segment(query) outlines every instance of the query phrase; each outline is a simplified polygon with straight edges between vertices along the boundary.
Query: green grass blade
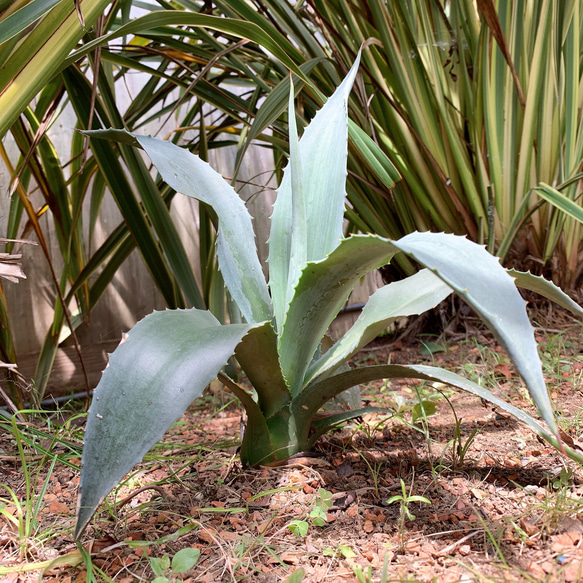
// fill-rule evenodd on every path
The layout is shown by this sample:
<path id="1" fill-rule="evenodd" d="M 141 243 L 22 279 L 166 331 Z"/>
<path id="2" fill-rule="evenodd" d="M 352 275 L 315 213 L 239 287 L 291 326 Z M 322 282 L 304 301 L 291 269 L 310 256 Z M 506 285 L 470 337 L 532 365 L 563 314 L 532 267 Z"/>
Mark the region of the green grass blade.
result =
<path id="1" fill-rule="evenodd" d="M 580 205 L 554 188 L 546 184 L 542 183 L 539 187 L 535 188 L 534 192 L 564 213 L 578 221 L 583 223 L 583 210 Z"/>

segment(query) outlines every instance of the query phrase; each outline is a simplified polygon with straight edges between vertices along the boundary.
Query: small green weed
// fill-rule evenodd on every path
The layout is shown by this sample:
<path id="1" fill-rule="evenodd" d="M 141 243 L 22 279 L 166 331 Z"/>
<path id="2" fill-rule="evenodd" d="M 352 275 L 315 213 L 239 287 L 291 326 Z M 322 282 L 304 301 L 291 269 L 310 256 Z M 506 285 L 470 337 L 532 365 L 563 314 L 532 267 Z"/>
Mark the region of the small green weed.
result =
<path id="1" fill-rule="evenodd" d="M 304 536 L 307 534 L 310 524 L 314 526 L 321 527 L 327 523 L 326 511 L 332 506 L 332 493 L 322 488 L 320 488 L 313 507 L 307 518 L 310 520 L 293 520 L 288 525 L 289 529 L 298 537 Z"/>
<path id="2" fill-rule="evenodd" d="M 379 478 L 381 470 L 383 463 L 382 461 L 378 462 L 372 462 L 359 450 L 353 445 L 353 449 L 356 451 L 366 464 L 370 470 L 373 481 L 375 492 L 376 497 L 379 498 L 380 497 L 379 488 Z"/>
<path id="3" fill-rule="evenodd" d="M 404 547 L 404 533 L 406 520 L 415 521 L 415 516 L 411 511 L 409 507 L 410 503 L 420 503 L 431 504 L 430 500 L 423 496 L 408 494 L 404 480 L 400 478 L 401 490 L 401 494 L 395 495 L 387 500 L 387 504 L 390 505 L 398 502 L 400 505 L 400 526 L 401 542 Z"/>
<path id="4" fill-rule="evenodd" d="M 183 580 L 175 578 L 175 575 L 185 573 L 197 564 L 201 553 L 198 548 L 186 548 L 177 552 L 171 559 L 167 554 L 160 558 L 149 558 L 150 565 L 154 574 L 158 576 L 151 583 L 179 583 Z"/>

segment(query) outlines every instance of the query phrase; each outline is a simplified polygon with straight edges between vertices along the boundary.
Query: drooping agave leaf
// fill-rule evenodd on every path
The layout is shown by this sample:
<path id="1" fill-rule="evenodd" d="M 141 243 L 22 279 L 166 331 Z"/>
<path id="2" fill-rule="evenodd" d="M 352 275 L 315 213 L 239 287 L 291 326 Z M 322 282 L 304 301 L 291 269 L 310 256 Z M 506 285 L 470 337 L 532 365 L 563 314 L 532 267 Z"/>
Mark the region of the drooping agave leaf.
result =
<path id="1" fill-rule="evenodd" d="M 144 149 L 168 185 L 178 192 L 187 195 L 210 205 L 219 217 L 217 252 L 221 272 L 226 285 L 242 313 L 248 322 L 262 322 L 271 318 L 271 301 L 257 252 L 251 218 L 242 200 L 234 190 L 210 165 L 188 151 L 169 142 L 146 136 L 135 136 L 139 143 Z"/>
<path id="2" fill-rule="evenodd" d="M 317 262 L 309 262 L 303 271 L 296 287 L 294 296 L 290 304 L 284 328 L 280 338 L 279 348 L 281 365 L 284 377 L 294 397 L 303 387 L 305 374 L 327 329 L 346 301 L 358 279 L 370 271 L 388 263 L 397 250 L 386 239 L 373 235 L 356 235 L 346 239 L 342 239 L 336 249 L 325 259 Z"/>
<path id="3" fill-rule="evenodd" d="M 512 278 L 500 264 L 499 259 L 491 255 L 478 245 L 462 237 L 449 234 L 427 232 L 410 234 L 392 243 L 397 247 L 431 270 L 455 290 L 478 314 L 508 353 L 527 386 L 530 393 L 544 419 L 555 434 L 557 430 L 542 371 L 533 330 L 525 309 L 526 303 L 520 295 Z"/>
<path id="4" fill-rule="evenodd" d="M 334 346 L 310 366 L 304 382 L 308 383 L 324 374 L 328 375 L 382 332 L 397 318 L 419 314 L 431 309 L 437 305 L 452 293 L 452 289 L 429 270 L 423 270 L 408 278 L 389 284 L 379 289 L 372 294 L 357 320 L 344 336 L 336 342 Z"/>
<path id="5" fill-rule="evenodd" d="M 249 324 L 222 325 L 211 313 L 194 308 L 189 310 L 176 310 L 153 313 L 138 323 L 110 357 L 110 361 L 97 388 L 88 416 L 85 440 L 76 537 L 80 536 L 98 505 L 109 492 L 163 435 L 170 426 L 202 392 L 232 355 L 242 338 L 253 326 Z"/>
<path id="6" fill-rule="evenodd" d="M 544 297 L 554 302 L 578 316 L 583 316 L 583 309 L 564 292 L 557 286 L 553 282 L 546 279 L 541 276 L 536 276 L 531 273 L 509 269 L 508 272 L 515 280 L 517 286 L 535 292 Z"/>
<path id="7" fill-rule="evenodd" d="M 319 261 L 337 247 L 342 236 L 342 224 L 344 212 L 347 152 L 346 147 L 348 130 L 346 116 L 348 97 L 358 69 L 358 57 L 348 75 L 311 122 L 299 142 L 299 150 L 303 196 L 305 203 L 307 239 L 305 253 L 297 254 L 306 257 L 308 261 Z M 294 200 L 292 166 L 288 166 L 281 182 L 271 221 L 269 248 L 270 287 L 278 333 L 281 334 L 286 316 L 286 308 L 302 265 L 290 260 L 294 246 L 292 242 L 296 225 L 292 223 Z M 290 124 L 290 130 L 294 131 L 294 126 Z"/>
<path id="8" fill-rule="evenodd" d="M 534 418 L 524 411 L 494 395 L 487 389 L 450 371 L 436 367 L 421 365 L 378 365 L 355 369 L 318 381 L 311 385 L 300 396 L 293 405 L 297 408 L 314 410 L 323 399 L 330 399 L 336 394 L 355 384 L 370 382 L 381 379 L 404 378 L 411 378 L 443 383 L 456 387 L 482 398 L 498 407 L 526 424 L 540 436 L 553 446 L 559 448 L 559 443 L 555 436 L 546 429 Z M 581 463 L 583 462 L 583 455 L 577 452 L 563 444 L 566 452 L 569 457 Z"/>

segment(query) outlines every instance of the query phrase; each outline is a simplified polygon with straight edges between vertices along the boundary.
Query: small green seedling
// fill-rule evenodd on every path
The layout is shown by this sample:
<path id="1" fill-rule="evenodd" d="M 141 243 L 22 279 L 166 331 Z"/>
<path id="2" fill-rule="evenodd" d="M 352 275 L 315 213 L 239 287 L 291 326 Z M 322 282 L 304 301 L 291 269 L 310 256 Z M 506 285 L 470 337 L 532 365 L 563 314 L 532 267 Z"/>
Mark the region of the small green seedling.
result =
<path id="1" fill-rule="evenodd" d="M 410 496 L 407 492 L 405 483 L 402 478 L 400 479 L 402 494 L 393 496 L 387 500 L 387 504 L 390 505 L 396 502 L 400 502 L 401 506 L 401 517 L 404 522 L 405 518 L 412 521 L 415 520 L 415 515 L 413 515 L 409 508 L 409 504 L 413 502 L 422 502 L 427 504 L 431 504 L 431 501 L 425 497 L 417 495 Z"/>
<path id="2" fill-rule="evenodd" d="M 552 485 L 555 490 L 559 490 L 563 488 L 567 488 L 571 483 L 573 477 L 573 473 L 571 469 L 567 468 L 562 468 L 560 473 L 552 480 Z"/>
<path id="3" fill-rule="evenodd" d="M 415 423 L 418 421 L 423 420 L 430 416 L 435 414 L 437 410 L 437 405 L 435 402 L 428 400 L 423 400 L 414 405 L 412 412 L 412 422 Z"/>
<path id="4" fill-rule="evenodd" d="M 402 493 L 398 495 L 393 496 L 387 500 L 387 504 L 390 505 L 399 502 L 400 504 L 400 530 L 402 543 L 404 546 L 404 532 L 405 522 L 407 519 L 411 521 L 415 520 L 415 516 L 411 511 L 409 507 L 410 504 L 415 502 L 431 504 L 431 501 L 425 497 L 417 495 L 411 495 L 407 493 L 407 489 L 404 481 L 400 478 L 401 489 Z"/>
<path id="5" fill-rule="evenodd" d="M 151 583 L 181 583 L 182 579 L 175 579 L 173 575 L 186 573 L 190 569 L 195 566 L 199 559 L 201 553 L 198 548 L 186 548 L 177 552 L 171 560 L 167 554 L 160 558 L 150 558 L 149 560 L 152 570 L 157 577 Z"/>
<path id="6" fill-rule="evenodd" d="M 320 527 L 325 526 L 327 519 L 326 512 L 332 505 L 332 493 L 322 488 L 318 489 L 318 495 L 315 501 L 314 506 L 308 517 L 311 521 L 312 525 Z M 305 536 L 308 531 L 310 523 L 306 520 L 293 520 L 288 525 L 291 531 L 298 537 Z"/>

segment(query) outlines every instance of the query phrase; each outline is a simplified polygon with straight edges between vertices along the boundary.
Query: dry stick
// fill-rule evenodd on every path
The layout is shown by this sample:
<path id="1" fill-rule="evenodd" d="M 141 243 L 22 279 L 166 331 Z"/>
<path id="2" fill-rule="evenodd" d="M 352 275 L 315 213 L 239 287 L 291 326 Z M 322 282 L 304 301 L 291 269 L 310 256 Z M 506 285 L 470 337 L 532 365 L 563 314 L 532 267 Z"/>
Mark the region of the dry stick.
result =
<path id="1" fill-rule="evenodd" d="M 12 455 L 14 456 L 6 455 L 0 455 L 0 461 L 4 462 L 8 462 L 19 463 L 21 459 L 20 455 Z M 38 461 L 44 458 L 46 456 L 37 455 L 35 456 L 30 456 L 26 457 L 26 462 Z"/>
<path id="2" fill-rule="evenodd" d="M 51 259 L 49 250 L 42 231 L 38 222 L 38 218 L 25 192 L 21 201 L 27 212 L 32 223 L 48 263 L 52 278 L 56 288 L 59 299 L 63 308 L 63 313 L 70 329 L 76 352 L 78 356 L 84 380 L 88 399 L 90 394 L 90 388 L 87 374 L 80 347 L 70 316 L 69 310 L 67 306 Z M 56 114 L 58 99 L 55 99 L 45 114 L 44 118 L 41 122 L 34 138 L 20 168 L 14 177 L 10 186 L 9 197 L 12 197 L 20 184 L 20 177 L 22 172 L 37 146 L 44 135 L 54 116 Z"/>
<path id="3" fill-rule="evenodd" d="M 25 421 L 23 417 L 19 412 L 18 408 L 9 397 L 4 390 L 0 387 L 0 394 L 3 398 L 8 406 L 12 409 L 18 420 L 22 422 L 26 422 Z M 13 367 L 5 367 L 10 369 Z"/>
<path id="4" fill-rule="evenodd" d="M 446 555 L 450 553 L 465 542 L 474 536 L 479 533 L 483 533 L 482 529 L 472 532 L 437 552 L 436 555 L 441 556 Z"/>
<path id="5" fill-rule="evenodd" d="M 136 496 L 144 491 L 153 490 L 157 491 L 161 496 L 161 497 L 165 499 L 167 498 L 167 494 L 161 486 L 155 485 L 147 485 L 137 489 L 137 490 L 125 498 L 120 502 L 118 506 L 118 510 L 128 503 Z"/>

